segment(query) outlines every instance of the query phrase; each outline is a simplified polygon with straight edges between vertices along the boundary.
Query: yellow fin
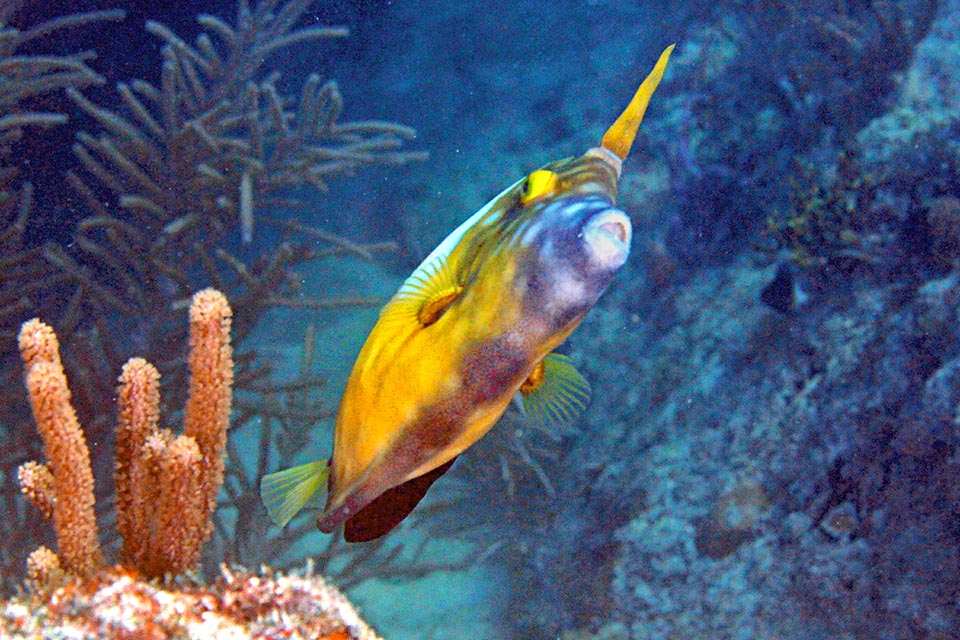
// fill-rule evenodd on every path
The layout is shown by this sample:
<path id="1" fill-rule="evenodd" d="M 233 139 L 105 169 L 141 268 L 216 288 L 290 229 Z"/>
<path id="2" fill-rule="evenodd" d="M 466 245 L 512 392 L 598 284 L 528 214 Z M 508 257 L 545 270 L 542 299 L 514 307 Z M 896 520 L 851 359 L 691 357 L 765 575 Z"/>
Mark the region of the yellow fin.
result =
<path id="1" fill-rule="evenodd" d="M 527 417 L 546 427 L 555 427 L 571 421 L 585 410 L 591 392 L 589 384 L 576 370 L 571 360 L 566 356 L 552 352 L 542 360 L 528 379 L 520 388 L 524 412 Z"/>
<path id="2" fill-rule="evenodd" d="M 675 46 L 671 44 L 662 53 L 653 69 L 641 84 L 628 106 L 603 136 L 600 146 L 612 152 L 622 160 L 626 159 L 649 102 L 662 77 L 669 58 Z"/>
<path id="3" fill-rule="evenodd" d="M 429 326 L 438 320 L 446 310 L 462 293 L 463 287 L 457 280 L 454 269 L 449 266 L 447 256 L 441 255 L 421 266 L 411 274 L 394 297 L 382 310 L 382 316 L 394 315 L 404 319 L 414 319 L 423 327 Z"/>
<path id="4" fill-rule="evenodd" d="M 324 459 L 266 475 L 262 478 L 260 486 L 260 496 L 270 518 L 279 527 L 285 526 L 310 500 L 317 492 L 321 490 L 327 479 L 328 465 Z"/>

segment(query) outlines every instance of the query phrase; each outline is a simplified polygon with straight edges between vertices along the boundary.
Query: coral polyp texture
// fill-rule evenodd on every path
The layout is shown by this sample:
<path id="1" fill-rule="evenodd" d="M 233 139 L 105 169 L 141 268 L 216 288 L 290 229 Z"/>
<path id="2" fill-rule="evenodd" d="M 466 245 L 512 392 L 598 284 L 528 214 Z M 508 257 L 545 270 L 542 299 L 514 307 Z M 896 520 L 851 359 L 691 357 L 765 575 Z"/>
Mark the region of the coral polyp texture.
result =
<path id="1" fill-rule="evenodd" d="M 0 605 L 0 636 L 7 638 L 73 638 L 77 639 L 128 638 L 147 640 L 224 638 L 232 640 L 280 638 L 322 640 L 375 640 L 379 637 L 360 617 L 344 596 L 321 577 L 310 573 L 283 575 L 265 570 L 259 573 L 223 568 L 220 577 L 209 585 L 181 582 L 172 587 L 142 580 L 136 574 L 119 567 L 111 567 L 86 580 L 71 580 L 54 591 L 43 602 L 35 598 L 16 598 Z"/>

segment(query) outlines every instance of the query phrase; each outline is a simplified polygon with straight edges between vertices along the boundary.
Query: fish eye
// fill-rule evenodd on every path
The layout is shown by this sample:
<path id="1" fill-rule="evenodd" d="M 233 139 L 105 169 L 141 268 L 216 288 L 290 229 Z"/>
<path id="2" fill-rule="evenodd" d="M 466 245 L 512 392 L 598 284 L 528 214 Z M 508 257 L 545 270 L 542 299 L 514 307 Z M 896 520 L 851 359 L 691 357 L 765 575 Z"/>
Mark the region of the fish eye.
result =
<path id="1" fill-rule="evenodd" d="M 531 173 L 524 182 L 521 191 L 519 203 L 522 206 L 526 206 L 555 192 L 557 185 L 558 177 L 556 173 L 544 169 L 540 169 Z"/>

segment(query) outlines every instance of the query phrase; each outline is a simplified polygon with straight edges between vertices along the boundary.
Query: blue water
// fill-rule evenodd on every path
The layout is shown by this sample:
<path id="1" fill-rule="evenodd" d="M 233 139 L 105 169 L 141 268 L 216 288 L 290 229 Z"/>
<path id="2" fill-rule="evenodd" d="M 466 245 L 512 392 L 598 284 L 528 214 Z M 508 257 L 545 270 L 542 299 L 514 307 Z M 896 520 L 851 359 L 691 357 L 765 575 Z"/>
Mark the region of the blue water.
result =
<path id="1" fill-rule="evenodd" d="M 298 45 L 269 58 L 263 68 L 283 72 L 277 86 L 293 96 L 311 71 L 337 80 L 346 104 L 342 120 L 390 120 L 417 129 L 405 150 L 429 152 L 429 158 L 399 166 L 374 166 L 329 180 L 329 190 L 293 189 L 309 206 L 269 212 L 361 243 L 396 242 L 397 249 L 366 261 L 351 255 L 296 266 L 304 297 L 372 296 L 384 302 L 435 244 L 497 193 L 543 164 L 595 147 L 666 45 L 677 46 L 621 177 L 619 203 L 633 221 L 632 257 L 606 294 L 563 348 L 591 384 L 594 397 L 582 418 L 548 434 L 511 413 L 442 479 L 407 524 L 389 535 L 377 554 L 403 547 L 396 561 L 342 555 L 329 566 L 335 583 L 341 574 L 365 617 L 386 639 L 519 638 L 942 639 L 960 637 L 960 478 L 957 460 L 960 388 L 960 2 L 889 3 L 664 3 L 592 1 L 485 3 L 401 2 L 320 3 L 297 24 L 346 25 L 350 37 Z M 375 306 L 342 310 L 271 309 L 238 347 L 253 347 L 281 380 L 297 376 L 305 327 L 317 329 L 313 372 L 328 380 L 314 398 L 335 407 L 354 359 L 377 316 Z M 258 512 L 265 543 L 236 556 L 221 539 L 210 553 L 254 565 L 262 561 L 295 566 L 322 553 L 330 539 L 314 531 L 296 540 L 280 539 Z M 100 71 L 113 82 L 139 76 L 156 82 L 158 46 L 137 41 L 137 54 L 109 52 Z M 271 470 L 330 454 L 331 419 L 308 426 L 309 442 L 291 460 L 270 459 Z M 257 422 L 231 435 L 240 454 L 231 464 L 253 468 L 260 454 Z M 229 249 L 249 258 L 275 250 L 280 234 L 258 224 L 252 247 L 225 240 Z M 69 160 L 52 160 L 40 151 L 34 182 L 51 194 Z M 55 207 L 74 222 L 87 216 L 75 201 L 40 196 L 43 221 Z M 192 43 L 197 29 L 181 12 L 155 15 Z M 31 233 L 69 245 L 69 232 L 46 225 Z M 231 3 L 190 9 L 234 18 Z M 110 46 L 89 33 L 83 47 Z M 108 88 L 96 88 L 100 102 L 112 100 Z"/>

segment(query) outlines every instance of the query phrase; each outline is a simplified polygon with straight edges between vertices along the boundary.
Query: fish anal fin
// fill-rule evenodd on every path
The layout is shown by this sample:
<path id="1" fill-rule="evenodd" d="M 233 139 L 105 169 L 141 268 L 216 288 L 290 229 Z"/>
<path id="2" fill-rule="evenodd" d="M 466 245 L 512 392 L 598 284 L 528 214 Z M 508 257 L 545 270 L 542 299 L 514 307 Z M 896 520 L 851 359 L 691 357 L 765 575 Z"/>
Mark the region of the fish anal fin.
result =
<path id="1" fill-rule="evenodd" d="M 432 484 L 450 468 L 456 457 L 433 470 L 390 489 L 383 493 L 346 521 L 344 527 L 344 539 L 348 542 L 365 542 L 381 537 L 397 526 L 416 506 L 422 499 Z"/>
<path id="2" fill-rule="evenodd" d="M 589 384 L 576 369 L 569 357 L 552 352 L 537 364 L 528 378 L 519 389 L 524 412 L 528 418 L 547 428 L 558 427 L 573 420 L 585 410 L 591 393 Z"/>

